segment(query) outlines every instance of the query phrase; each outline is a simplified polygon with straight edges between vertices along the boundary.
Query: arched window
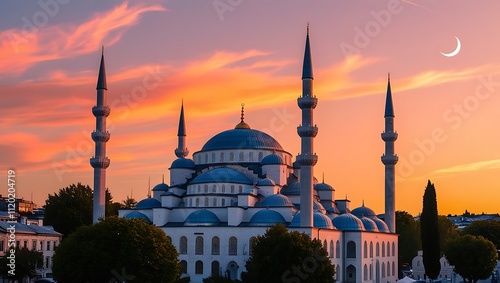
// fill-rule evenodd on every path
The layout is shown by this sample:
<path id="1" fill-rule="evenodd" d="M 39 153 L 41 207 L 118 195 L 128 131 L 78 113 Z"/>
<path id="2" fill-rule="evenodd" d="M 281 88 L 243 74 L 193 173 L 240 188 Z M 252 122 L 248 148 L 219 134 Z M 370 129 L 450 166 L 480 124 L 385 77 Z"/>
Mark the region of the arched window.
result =
<path id="1" fill-rule="evenodd" d="M 225 199 L 222 199 L 221 202 L 221 206 L 223 206 L 224 208 L 225 204 Z"/>
<path id="2" fill-rule="evenodd" d="M 373 242 L 370 242 L 370 258 L 373 258 Z"/>
<path id="3" fill-rule="evenodd" d="M 376 257 L 379 257 L 380 255 L 380 248 L 379 243 L 376 243 Z"/>
<path id="4" fill-rule="evenodd" d="M 197 262 L 196 260 L 195 267 L 195 274 L 203 274 L 203 262 L 199 260 Z"/>
<path id="5" fill-rule="evenodd" d="M 263 158 L 263 154 L 264 153 L 260 152 L 258 154 L 258 161 L 260 162 Z"/>
<path id="6" fill-rule="evenodd" d="M 224 160 L 224 154 L 225 153 L 221 152 L 220 157 L 220 161 L 223 162 Z"/>
<path id="7" fill-rule="evenodd" d="M 392 276 L 395 276 L 396 272 L 395 274 L 395 263 L 393 260 L 392 265 Z"/>
<path id="8" fill-rule="evenodd" d="M 395 256 L 395 244 L 396 243 L 392 242 L 392 256 Z"/>
<path id="9" fill-rule="evenodd" d="M 364 281 L 368 280 L 368 268 L 366 264 L 364 266 L 363 276 L 363 280 L 366 280 Z"/>
<path id="10" fill-rule="evenodd" d="M 182 273 L 183 274 L 187 274 L 187 261 L 183 260 L 181 262 L 180 260 L 180 265 Z"/>
<path id="11" fill-rule="evenodd" d="M 385 257 L 385 242 L 382 242 L 382 257 Z"/>
<path id="12" fill-rule="evenodd" d="M 368 248 L 366 240 L 364 243 L 363 250 L 363 254 L 364 256 L 362 257 L 367 258 L 368 252 Z"/>
<path id="13" fill-rule="evenodd" d="M 208 193 L 208 185 L 204 185 L 204 192 L 207 193 Z"/>
<path id="14" fill-rule="evenodd" d="M 235 192 L 235 188 L 234 185 L 231 185 L 231 193 L 234 193 Z"/>
<path id="15" fill-rule="evenodd" d="M 349 258 L 356 258 L 356 243 L 353 241 L 348 241 L 346 249 L 347 253 L 346 257 Z"/>
<path id="16" fill-rule="evenodd" d="M 213 261 L 211 265 L 211 275 L 214 276 L 219 276 L 220 274 L 220 265 L 218 261 Z"/>
<path id="17" fill-rule="evenodd" d="M 336 249 L 335 253 L 336 251 L 336 258 L 340 258 L 340 251 L 341 253 L 340 248 L 340 243 L 338 239 L 336 242 L 335 251 Z"/>
<path id="18" fill-rule="evenodd" d="M 216 207 L 217 205 L 217 199 L 215 198 L 213 198 L 213 206 Z"/>
<path id="19" fill-rule="evenodd" d="M 196 198 L 196 207 L 199 207 L 200 206 L 200 202 L 199 198 Z"/>
<path id="20" fill-rule="evenodd" d="M 208 154 L 205 154 L 205 163 L 208 163 Z"/>
<path id="21" fill-rule="evenodd" d="M 225 186 L 223 183 L 222 188 L 222 193 L 225 193 Z"/>
<path id="22" fill-rule="evenodd" d="M 253 153 L 254 152 L 250 152 L 249 155 L 249 161 L 253 161 L 253 156 L 254 158 Z"/>
<path id="23" fill-rule="evenodd" d="M 381 277 L 384 278 L 385 276 L 385 263 L 382 263 L 381 273 L 382 271 Z"/>
<path id="24" fill-rule="evenodd" d="M 328 254 L 327 242 L 328 241 L 324 240 L 323 244 L 323 248 Z"/>
<path id="25" fill-rule="evenodd" d="M 198 255 L 203 255 L 204 245 L 203 241 L 203 237 L 201 236 L 197 236 L 195 240 L 195 254 Z"/>
<path id="26" fill-rule="evenodd" d="M 209 199 L 206 197 L 205 196 L 204 203 L 204 207 L 208 207 L 209 205 Z"/>
<path id="27" fill-rule="evenodd" d="M 172 243 L 172 238 L 169 236 L 167 236 L 168 242 L 171 243 Z M 25 246 L 26 246 L 26 245 L 25 244 Z M 55 248 L 54 247 L 54 249 L 55 249 Z"/>
<path id="28" fill-rule="evenodd" d="M 234 161 L 234 152 L 230 152 L 230 161 Z"/>
<path id="29" fill-rule="evenodd" d="M 390 245 L 388 241 L 387 243 L 387 255 L 389 258 L 390 254 Z"/>
<path id="30" fill-rule="evenodd" d="M 370 264 L 369 269 L 369 280 L 373 280 L 373 266 L 374 265 Z"/>
<path id="31" fill-rule="evenodd" d="M 219 237 L 216 237 L 216 236 L 212 238 L 212 249 L 211 254 L 214 255 L 219 255 L 220 253 L 220 241 Z"/>
<path id="32" fill-rule="evenodd" d="M 249 240 L 249 252 L 250 256 L 253 256 L 253 250 L 256 244 L 257 238 L 255 237 L 251 237 Z"/>
<path id="33" fill-rule="evenodd" d="M 214 184 L 212 188 L 212 192 L 215 193 L 216 193 L 217 188 L 218 187 Z"/>
<path id="34" fill-rule="evenodd" d="M 193 200 L 191 197 L 189 200 L 189 206 L 192 207 L 193 205 Z"/>
<path id="35" fill-rule="evenodd" d="M 229 255 L 237 255 L 237 238 L 235 237 L 230 237 L 229 240 Z"/>
<path id="36" fill-rule="evenodd" d="M 329 257 L 332 258 L 334 257 L 334 244 L 333 240 L 330 240 L 330 248 Z"/>
<path id="37" fill-rule="evenodd" d="M 421 266 L 420 265 L 420 261 L 417 261 L 417 267 Z"/>
<path id="38" fill-rule="evenodd" d="M 340 265 L 338 263 L 335 269 L 336 273 L 335 271 L 335 279 L 338 281 L 340 277 L 340 271 L 339 273 L 340 269 Z"/>
<path id="39" fill-rule="evenodd" d="M 244 161 L 244 154 L 245 153 L 241 152 L 239 154 L 239 161 Z"/>
<path id="40" fill-rule="evenodd" d="M 243 190 L 241 185 L 239 185 L 239 193 L 242 193 L 242 189 Z"/>
<path id="41" fill-rule="evenodd" d="M 198 188 L 198 193 L 202 192 L 201 191 L 201 188 L 199 184 L 197 188 Z"/>
<path id="42" fill-rule="evenodd" d="M 387 273 L 386 273 L 388 277 L 389 277 L 391 273 L 390 272 L 390 262 L 387 262 L 387 267 L 386 265 L 387 271 Z"/>
<path id="43" fill-rule="evenodd" d="M 215 162 L 215 153 L 212 153 L 211 156 L 211 162 Z"/>
<path id="44" fill-rule="evenodd" d="M 187 238 L 184 236 L 182 236 L 179 241 L 179 254 L 187 254 Z"/>

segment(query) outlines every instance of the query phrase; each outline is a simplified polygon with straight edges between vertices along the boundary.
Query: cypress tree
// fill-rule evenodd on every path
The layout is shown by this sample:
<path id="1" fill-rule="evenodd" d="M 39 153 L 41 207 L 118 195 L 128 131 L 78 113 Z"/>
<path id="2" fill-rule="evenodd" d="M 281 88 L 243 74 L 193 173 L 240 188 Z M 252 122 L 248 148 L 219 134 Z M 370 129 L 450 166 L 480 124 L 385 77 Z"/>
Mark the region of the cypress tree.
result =
<path id="1" fill-rule="evenodd" d="M 421 227 L 421 238 L 423 254 L 423 263 L 425 268 L 425 272 L 428 277 L 435 280 L 439 275 L 441 267 L 440 264 L 440 239 L 438 223 L 438 218 L 436 192 L 434 186 L 429 179 L 423 198 L 423 207 L 420 219 Z"/>

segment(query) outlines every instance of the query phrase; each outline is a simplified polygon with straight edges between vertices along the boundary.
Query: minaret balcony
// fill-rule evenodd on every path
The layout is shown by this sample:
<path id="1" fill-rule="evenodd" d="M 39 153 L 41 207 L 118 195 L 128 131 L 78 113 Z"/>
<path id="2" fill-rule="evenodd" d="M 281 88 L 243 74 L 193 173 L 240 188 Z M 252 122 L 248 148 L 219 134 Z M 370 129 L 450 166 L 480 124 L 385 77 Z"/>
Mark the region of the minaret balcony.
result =
<path id="1" fill-rule="evenodd" d="M 93 157 L 91 158 L 90 159 L 90 163 L 93 168 L 102 168 L 106 169 L 110 164 L 110 159 L 106 157 Z"/>
<path id="2" fill-rule="evenodd" d="M 297 129 L 298 135 L 301 137 L 316 137 L 316 136 L 318 132 L 318 128 L 315 124 L 315 126 L 307 125 L 301 125 L 297 127 Z"/>
<path id="3" fill-rule="evenodd" d="M 398 139 L 398 133 L 396 132 L 384 132 L 381 134 L 381 138 L 385 141 L 388 142 L 392 142 Z"/>
<path id="4" fill-rule="evenodd" d="M 396 155 L 385 155 L 385 154 L 381 156 L 381 160 L 384 165 L 395 165 L 398 161 L 398 156 Z"/>
<path id="5" fill-rule="evenodd" d="M 301 154 L 296 157 L 296 161 L 302 166 L 313 166 L 317 163 L 318 159 L 318 156 L 315 154 L 310 153 L 306 154 Z"/>
<path id="6" fill-rule="evenodd" d="M 91 134 L 92 140 L 95 142 L 107 142 L 110 138 L 110 133 L 107 131 L 93 131 Z"/>
<path id="7" fill-rule="evenodd" d="M 314 97 L 310 96 L 302 96 L 304 97 L 300 97 L 297 99 L 299 108 L 304 109 L 313 109 L 317 106 L 318 100 L 314 95 Z"/>
<path id="8" fill-rule="evenodd" d="M 95 117 L 108 117 L 110 113 L 110 107 L 108 106 L 104 106 L 100 105 L 102 106 L 95 106 L 92 108 L 92 112 Z"/>

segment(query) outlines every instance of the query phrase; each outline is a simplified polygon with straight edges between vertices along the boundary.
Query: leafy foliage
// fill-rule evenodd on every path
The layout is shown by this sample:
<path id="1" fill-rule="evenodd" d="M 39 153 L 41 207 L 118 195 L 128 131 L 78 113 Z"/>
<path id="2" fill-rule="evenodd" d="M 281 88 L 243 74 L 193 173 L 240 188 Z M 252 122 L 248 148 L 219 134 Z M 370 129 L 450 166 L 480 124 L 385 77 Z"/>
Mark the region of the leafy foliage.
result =
<path id="1" fill-rule="evenodd" d="M 110 282 L 113 278 L 119 282 L 126 279 L 136 282 L 175 282 L 179 279 L 181 270 L 176 249 L 163 231 L 158 228 L 138 219 L 129 219 L 110 217 L 94 225 L 81 227 L 62 242 L 57 249 L 53 259 L 53 269 L 54 277 L 59 283 L 100 282 Z"/>
<path id="2" fill-rule="evenodd" d="M 423 196 L 423 210 L 420 218 L 421 228 L 421 238 L 423 254 L 423 262 L 427 276 L 432 279 L 436 279 L 439 275 L 441 267 L 440 262 L 440 238 L 438 222 L 438 216 L 435 186 L 429 180 Z"/>
<path id="3" fill-rule="evenodd" d="M 454 269 L 458 274 L 472 282 L 476 282 L 481 279 L 486 279 L 489 277 L 496 266 L 498 255 L 495 245 L 490 241 L 480 236 L 464 235 L 448 242 L 445 248 L 445 255 L 449 263 L 454 266 Z"/>
<path id="4" fill-rule="evenodd" d="M 401 270 L 402 264 L 411 265 L 412 260 L 421 248 L 420 233 L 420 229 L 418 223 L 410 213 L 403 211 L 396 211 L 396 233 L 399 234 L 398 246 L 399 254 L 399 266 Z"/>
<path id="5" fill-rule="evenodd" d="M 7 258 L 11 253 L 7 252 L 6 256 L 0 258 L 0 275 L 4 278 L 14 281 L 22 282 L 22 279 L 26 277 L 30 278 L 34 278 L 39 276 L 38 269 L 43 266 L 43 254 L 40 252 L 29 250 L 26 248 L 16 249 L 15 254 L 15 270 L 14 275 L 8 273 L 12 269 L 8 266 L 11 260 Z"/>
<path id="6" fill-rule="evenodd" d="M 477 220 L 468 225 L 461 233 L 466 234 L 478 236 L 482 236 L 487 239 L 494 243 L 497 249 L 500 250 L 500 221 L 490 220 Z"/>
<path id="7" fill-rule="evenodd" d="M 203 283 L 237 283 L 242 281 L 237 280 L 233 280 L 229 278 L 218 276 L 210 276 L 210 277 L 203 279 Z"/>
<path id="8" fill-rule="evenodd" d="M 242 273 L 242 280 L 244 283 L 269 282 L 296 282 L 325 283 L 334 282 L 335 271 L 333 266 L 327 256 L 327 252 L 323 249 L 321 241 L 316 239 L 312 240 L 308 235 L 294 231 L 290 232 L 282 225 L 272 226 L 264 235 L 257 237 L 252 247 L 252 254 L 245 264 L 247 272 Z"/>

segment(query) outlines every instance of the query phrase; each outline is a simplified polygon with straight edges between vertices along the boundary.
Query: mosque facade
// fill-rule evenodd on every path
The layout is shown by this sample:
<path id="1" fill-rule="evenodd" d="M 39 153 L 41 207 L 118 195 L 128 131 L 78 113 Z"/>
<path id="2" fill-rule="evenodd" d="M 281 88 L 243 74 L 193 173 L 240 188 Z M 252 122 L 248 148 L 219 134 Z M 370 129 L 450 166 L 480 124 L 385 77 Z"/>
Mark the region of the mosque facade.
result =
<path id="1" fill-rule="evenodd" d="M 228 276 L 233 279 L 240 279 L 246 262 L 252 253 L 252 243 L 258 235 L 263 235 L 270 226 L 280 223 L 292 231 L 299 231 L 321 241 L 328 254 L 329 259 L 335 267 L 337 282 L 396 282 L 398 261 L 398 237 L 394 229 L 394 166 L 398 159 L 394 152 L 394 141 L 398 138 L 394 128 L 394 115 L 390 82 L 387 87 L 385 118 L 385 131 L 381 134 L 387 148 L 381 160 L 385 167 L 385 191 L 386 209 L 384 217 L 387 223 L 380 219 L 374 211 L 363 205 L 352 210 L 348 199 L 335 199 L 335 188 L 314 177 L 314 166 L 318 159 L 313 147 L 318 128 L 313 119 L 314 109 L 319 101 L 313 94 L 313 73 L 308 31 L 307 35 L 302 76 L 302 96 L 296 100 L 302 113 L 302 123 L 297 129 L 301 144 L 301 153 L 295 157 L 283 148 L 275 138 L 261 131 L 252 128 L 245 122 L 242 109 L 241 120 L 234 128 L 219 133 L 210 138 L 199 151 L 194 152 L 190 159 L 186 144 L 186 127 L 183 105 L 180 111 L 177 148 L 173 151 L 177 157 L 170 166 L 170 184 L 162 183 L 152 188 L 152 196 L 138 202 L 135 208 L 120 210 L 118 216 L 128 218 L 140 218 L 164 230 L 179 253 L 183 276 L 189 276 L 192 282 L 199 282 L 212 275 Z M 308 272 L 315 272 L 311 266 L 305 265 L 302 271 L 292 271 L 284 275 L 283 282 L 296 282 L 304 279 Z"/>

